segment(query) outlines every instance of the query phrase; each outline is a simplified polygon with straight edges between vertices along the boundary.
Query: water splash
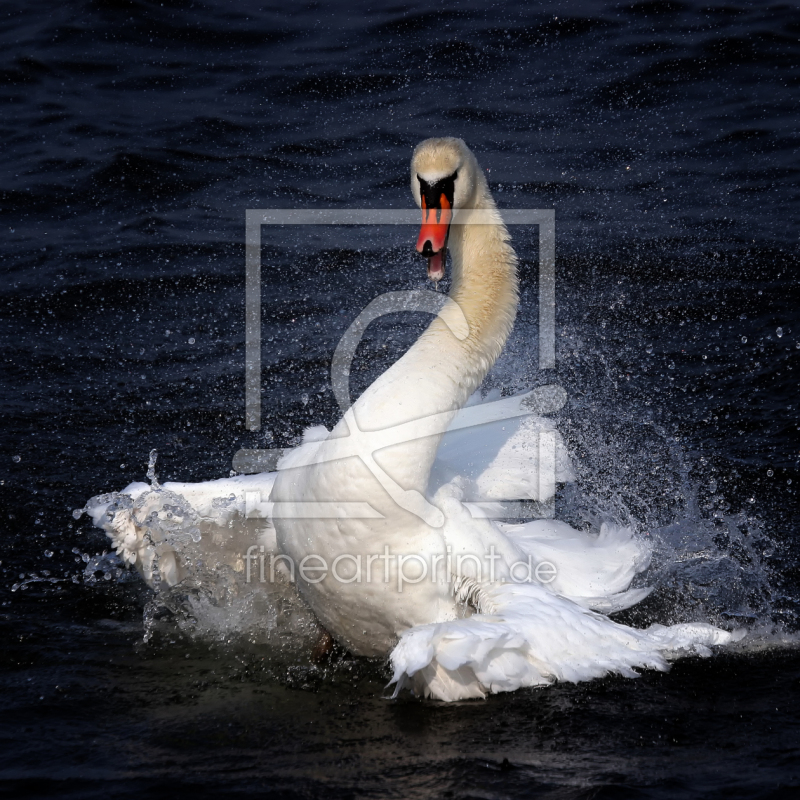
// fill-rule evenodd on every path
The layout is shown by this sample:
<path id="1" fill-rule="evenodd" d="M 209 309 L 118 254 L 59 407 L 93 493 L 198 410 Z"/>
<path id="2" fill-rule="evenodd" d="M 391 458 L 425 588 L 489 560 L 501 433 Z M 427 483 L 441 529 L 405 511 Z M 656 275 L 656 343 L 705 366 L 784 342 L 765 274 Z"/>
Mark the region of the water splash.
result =
<path id="1" fill-rule="evenodd" d="M 267 520 L 247 518 L 247 504 L 240 478 L 223 482 L 216 497 L 205 494 L 196 509 L 180 491 L 183 485 L 159 484 L 154 473 L 156 451 L 152 452 L 148 472 L 149 484 L 133 484 L 123 493 L 109 493 L 92 498 L 84 508 L 97 525 L 107 531 L 117 554 L 97 558 L 84 570 L 93 582 L 119 578 L 117 563 L 137 569 L 153 589 L 144 611 L 144 642 L 149 642 L 158 634 L 177 630 L 190 637 L 251 645 L 269 643 L 277 659 L 292 653 L 308 655 L 320 633 L 318 624 L 290 583 L 278 572 L 273 580 L 259 581 L 259 563 L 274 546 L 274 531 Z M 247 560 L 247 551 L 255 552 L 255 559 Z"/>
<path id="2" fill-rule="evenodd" d="M 779 531 L 772 529 L 767 518 L 756 516 L 730 462 L 716 462 L 683 432 L 685 420 L 667 415 L 657 391 L 669 389 L 668 359 L 664 358 L 665 385 L 649 379 L 636 388 L 631 378 L 653 366 L 640 363 L 642 343 L 649 334 L 634 326 L 627 332 L 607 310 L 608 297 L 596 300 L 601 310 L 595 319 L 588 311 L 584 294 L 562 299 L 558 380 L 566 389 L 570 399 L 556 420 L 572 457 L 578 481 L 560 490 L 555 515 L 577 527 L 597 530 L 604 521 L 628 526 L 653 542 L 652 566 L 634 584 L 654 586 L 654 593 L 644 602 L 618 617 L 637 626 L 705 620 L 730 629 L 744 624 L 752 633 L 746 642 L 765 641 L 764 637 L 795 641 L 800 624 L 800 599 L 782 577 L 797 565 Z M 535 356 L 536 331 L 522 323 L 488 381 L 506 390 L 519 391 L 537 380 L 539 374 Z"/>
<path id="3" fill-rule="evenodd" d="M 149 454 L 148 468 L 146 475 L 147 478 L 150 482 L 152 488 L 156 491 L 161 488 L 155 471 L 156 463 L 158 457 L 158 453 L 156 449 L 152 449 Z"/>

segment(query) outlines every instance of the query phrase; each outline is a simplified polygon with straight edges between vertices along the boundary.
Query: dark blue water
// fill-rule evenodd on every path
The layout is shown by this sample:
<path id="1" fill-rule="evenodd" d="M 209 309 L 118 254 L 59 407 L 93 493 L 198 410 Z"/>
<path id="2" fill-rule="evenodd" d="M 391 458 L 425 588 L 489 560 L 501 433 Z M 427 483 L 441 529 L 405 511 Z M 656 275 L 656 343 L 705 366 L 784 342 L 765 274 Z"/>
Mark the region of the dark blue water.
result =
<path id="1" fill-rule="evenodd" d="M 2 397 L 0 547 L 1 687 L 0 792 L 3 796 L 252 795 L 283 797 L 546 797 L 550 798 L 793 797 L 800 783 L 800 657 L 796 644 L 800 598 L 797 490 L 800 486 L 798 238 L 800 234 L 800 12 L 791 4 L 558 2 L 535 4 L 238 4 L 122 1 L 4 4 L 0 10 L 0 176 Z M 416 231 L 402 228 L 263 229 L 263 429 L 244 431 L 244 223 L 246 208 L 409 208 L 408 163 L 413 145 L 431 135 L 460 135 L 475 151 L 502 208 L 556 208 L 557 378 L 571 398 L 558 419 L 580 479 L 558 497 L 558 514 L 577 523 L 610 515 L 654 533 L 661 544 L 650 577 L 655 594 L 623 619 L 634 624 L 701 618 L 751 628 L 749 644 L 733 652 L 679 662 L 670 673 L 529 691 L 451 706 L 381 699 L 387 668 L 340 653 L 324 668 L 302 659 L 283 664 L 252 636 L 196 634 L 177 609 L 158 606 L 139 579 L 102 560 L 104 537 L 70 515 L 90 496 L 143 478 L 150 449 L 159 449 L 159 477 L 201 480 L 227 475 L 239 447 L 292 445 L 306 424 L 335 422 L 338 412 L 327 377 L 333 348 L 356 313 L 383 290 L 424 287 L 424 267 L 412 251 Z M 515 335 L 486 384 L 512 392 L 552 378 L 537 371 L 537 242 L 534 230 L 513 229 L 521 264 L 523 304 Z M 411 342 L 425 320 L 397 317 L 370 328 L 351 379 L 358 392 Z"/>

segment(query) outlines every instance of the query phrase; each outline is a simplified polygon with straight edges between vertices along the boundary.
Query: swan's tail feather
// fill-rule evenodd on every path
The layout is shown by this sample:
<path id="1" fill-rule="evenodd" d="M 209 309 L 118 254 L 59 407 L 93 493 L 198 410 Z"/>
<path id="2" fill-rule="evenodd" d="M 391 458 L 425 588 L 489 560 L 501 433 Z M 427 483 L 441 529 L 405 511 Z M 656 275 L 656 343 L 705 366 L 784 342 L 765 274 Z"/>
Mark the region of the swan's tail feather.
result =
<path id="1" fill-rule="evenodd" d="M 405 688 L 418 695 L 448 701 L 483 697 L 487 694 L 549 684 L 555 681 L 578 682 L 613 674 L 636 678 L 638 669 L 666 670 L 670 659 L 689 654 L 708 655 L 712 645 L 726 644 L 737 637 L 707 624 L 695 623 L 667 627 L 657 626 L 642 630 L 626 627 L 550 593 L 535 584 L 493 586 L 487 593 L 496 609 L 495 615 L 479 614 L 466 619 L 415 627 L 405 632 L 390 657 L 394 670 L 395 696 Z"/>

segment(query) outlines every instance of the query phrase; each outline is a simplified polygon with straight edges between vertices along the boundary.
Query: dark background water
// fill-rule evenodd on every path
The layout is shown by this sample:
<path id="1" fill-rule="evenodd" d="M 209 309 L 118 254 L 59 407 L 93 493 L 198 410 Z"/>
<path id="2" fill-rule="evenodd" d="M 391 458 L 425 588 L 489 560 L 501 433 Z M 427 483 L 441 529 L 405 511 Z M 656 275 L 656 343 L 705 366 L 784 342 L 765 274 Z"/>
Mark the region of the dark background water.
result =
<path id="1" fill-rule="evenodd" d="M 798 626 L 797 488 L 800 484 L 796 373 L 800 344 L 797 277 L 800 13 L 792 4 L 672 2 L 415 5 L 120 2 L 5 3 L 0 10 L 0 204 L 3 269 L 0 303 L 4 424 L 0 439 L 1 793 L 5 796 L 209 795 L 459 797 L 790 797 L 800 784 L 800 660 L 792 637 Z M 328 383 L 329 360 L 338 338 L 360 309 L 381 291 L 424 286 L 411 228 L 264 229 L 264 432 L 244 432 L 244 221 L 246 208 L 410 207 L 407 164 L 414 144 L 431 135 L 461 135 L 476 152 L 501 206 L 557 209 L 557 377 L 571 398 L 559 421 L 579 471 L 579 486 L 559 498 L 561 514 L 585 520 L 594 508 L 661 533 L 654 597 L 630 616 L 635 623 L 700 617 L 743 622 L 763 633 L 742 651 L 678 663 L 671 673 L 558 687 L 451 706 L 381 699 L 386 668 L 341 657 L 329 667 L 276 663 L 263 648 L 229 637 L 197 638 L 165 621 L 152 641 L 142 644 L 142 610 L 150 596 L 135 577 L 93 571 L 106 542 L 70 513 L 90 496 L 143 478 L 150 449 L 158 448 L 160 477 L 199 480 L 225 476 L 239 447 L 292 444 L 306 424 L 335 421 L 337 411 Z M 510 392 L 553 378 L 536 371 L 536 231 L 513 230 L 522 265 L 523 307 L 514 337 L 488 382 Z M 353 384 L 361 389 L 408 345 L 424 320 L 399 318 L 376 326 L 361 348 Z"/>

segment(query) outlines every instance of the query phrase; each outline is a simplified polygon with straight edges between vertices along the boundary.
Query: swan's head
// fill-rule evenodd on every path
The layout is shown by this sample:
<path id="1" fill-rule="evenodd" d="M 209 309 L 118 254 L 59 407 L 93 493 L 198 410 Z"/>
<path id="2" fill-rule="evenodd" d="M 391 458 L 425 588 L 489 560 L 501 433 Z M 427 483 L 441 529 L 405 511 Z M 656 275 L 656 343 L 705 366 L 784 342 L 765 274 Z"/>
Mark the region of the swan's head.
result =
<path id="1" fill-rule="evenodd" d="M 419 253 L 428 259 L 428 278 L 438 282 L 444 275 L 448 239 L 453 215 L 456 209 L 472 206 L 480 173 L 475 157 L 461 139 L 448 137 L 427 139 L 416 146 L 411 163 L 411 189 L 416 203 L 422 210 L 422 225 L 416 246 Z"/>

